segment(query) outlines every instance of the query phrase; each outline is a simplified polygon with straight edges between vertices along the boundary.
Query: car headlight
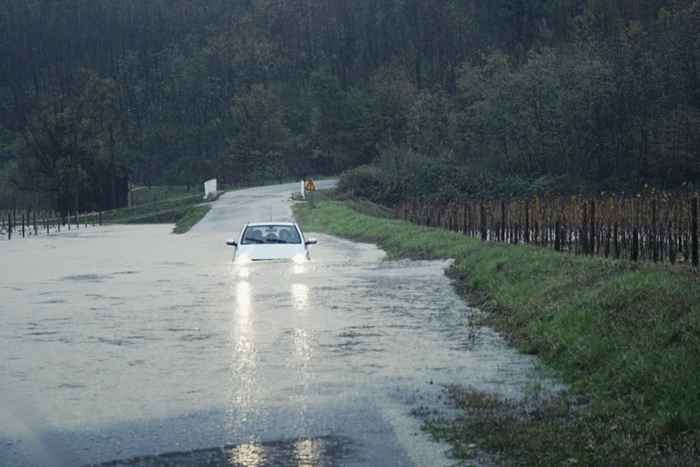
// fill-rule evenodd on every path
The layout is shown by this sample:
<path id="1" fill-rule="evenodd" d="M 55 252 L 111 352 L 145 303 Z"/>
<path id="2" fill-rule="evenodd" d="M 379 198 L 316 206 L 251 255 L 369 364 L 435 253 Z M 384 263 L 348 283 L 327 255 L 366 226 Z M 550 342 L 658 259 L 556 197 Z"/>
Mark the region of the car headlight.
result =
<path id="1" fill-rule="evenodd" d="M 303 254 L 296 254 L 292 259 L 292 261 L 296 264 L 302 264 L 306 263 L 307 259 L 305 255 Z"/>
<path id="2" fill-rule="evenodd" d="M 252 262 L 252 258 L 248 255 L 241 255 L 236 258 L 236 264 L 241 265 L 246 265 Z"/>

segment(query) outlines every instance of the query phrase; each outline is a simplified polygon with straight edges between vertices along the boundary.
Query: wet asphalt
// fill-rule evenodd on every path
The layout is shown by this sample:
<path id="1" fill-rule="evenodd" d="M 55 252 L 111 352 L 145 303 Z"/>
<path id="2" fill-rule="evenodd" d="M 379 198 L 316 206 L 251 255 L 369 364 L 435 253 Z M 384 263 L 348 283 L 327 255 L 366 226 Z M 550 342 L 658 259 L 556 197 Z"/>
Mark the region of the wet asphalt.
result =
<path id="1" fill-rule="evenodd" d="M 420 430 L 421 421 L 413 412 L 447 410 L 442 401 L 444 384 L 463 384 L 518 398 L 538 376 L 533 361 L 509 348 L 491 329 L 469 326 L 474 312 L 456 295 L 444 273 L 449 262 L 388 261 L 378 248 L 317 234 L 320 244 L 312 250 L 312 263 L 302 266 L 279 263 L 242 267 L 232 264 L 233 251 L 224 245 L 247 221 L 291 221 L 290 194 L 299 188 L 291 184 L 245 190 L 224 195 L 201 223 L 185 236 L 170 235 L 171 226 L 109 226 L 26 240 L 0 243 L 3 266 L 0 270 L 0 395 L 0 466 L 379 466 L 437 466 L 453 464 L 445 447 Z"/>

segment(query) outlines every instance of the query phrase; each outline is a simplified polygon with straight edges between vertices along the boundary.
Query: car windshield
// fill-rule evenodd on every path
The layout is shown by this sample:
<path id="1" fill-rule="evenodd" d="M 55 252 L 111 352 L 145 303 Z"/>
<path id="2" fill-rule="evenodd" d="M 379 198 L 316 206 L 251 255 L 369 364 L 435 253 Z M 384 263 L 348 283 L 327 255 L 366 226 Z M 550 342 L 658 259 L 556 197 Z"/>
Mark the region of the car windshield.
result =
<path id="1" fill-rule="evenodd" d="M 301 237 L 295 226 L 291 225 L 254 225 L 247 227 L 244 233 L 242 243 L 243 245 L 258 244 L 301 244 Z"/>

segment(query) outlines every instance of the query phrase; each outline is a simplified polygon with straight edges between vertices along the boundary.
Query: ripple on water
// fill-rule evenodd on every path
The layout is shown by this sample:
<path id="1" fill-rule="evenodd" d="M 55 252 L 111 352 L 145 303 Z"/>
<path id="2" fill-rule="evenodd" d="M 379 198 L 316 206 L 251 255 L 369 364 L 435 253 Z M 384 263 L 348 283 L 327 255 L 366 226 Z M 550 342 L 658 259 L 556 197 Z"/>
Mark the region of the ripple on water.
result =
<path id="1" fill-rule="evenodd" d="M 71 275 L 65 276 L 60 279 L 63 281 L 72 281 L 94 283 L 98 283 L 104 281 L 112 277 L 110 275 L 90 274 L 81 274 L 77 275 Z"/>
<path id="2" fill-rule="evenodd" d="M 190 342 L 205 341 L 210 339 L 215 336 L 215 334 L 203 333 L 201 334 L 187 334 L 179 337 L 180 341 Z"/>
<path id="3" fill-rule="evenodd" d="M 95 340 L 100 343 L 109 345 L 114 346 L 126 346 L 133 345 L 136 343 L 127 339 L 113 338 L 99 337 Z"/>
<path id="4" fill-rule="evenodd" d="M 83 384 L 72 382 L 74 383 L 62 383 L 57 386 L 58 389 L 68 389 L 68 390 L 72 389 L 77 390 L 86 388 L 87 386 Z"/>
<path id="5" fill-rule="evenodd" d="M 338 334 L 337 336 L 341 338 L 354 339 L 360 338 L 377 337 L 381 337 L 385 335 L 381 333 L 366 333 L 349 330 L 350 331 L 345 331 Z"/>
<path id="6" fill-rule="evenodd" d="M 52 299 L 50 300 L 42 301 L 34 303 L 37 305 L 49 305 L 62 304 L 67 303 L 67 301 L 63 299 Z"/>
<path id="7" fill-rule="evenodd" d="M 49 331 L 34 331 L 26 333 L 26 336 L 50 336 L 57 335 L 58 331 L 51 330 Z"/>

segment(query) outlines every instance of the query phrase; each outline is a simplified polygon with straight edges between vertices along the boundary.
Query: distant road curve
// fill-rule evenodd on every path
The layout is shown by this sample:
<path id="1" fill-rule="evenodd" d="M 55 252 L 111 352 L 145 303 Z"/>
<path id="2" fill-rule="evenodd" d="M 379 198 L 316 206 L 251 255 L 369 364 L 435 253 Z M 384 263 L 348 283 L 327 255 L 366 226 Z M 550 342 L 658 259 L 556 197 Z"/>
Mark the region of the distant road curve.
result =
<path id="1" fill-rule="evenodd" d="M 234 191 L 224 194 L 220 199 L 213 203 L 210 211 L 190 232 L 195 233 L 211 233 L 218 232 L 232 236 L 238 232 L 245 223 L 260 221 L 292 221 L 293 217 L 291 209 L 292 202 L 291 197 L 294 192 L 300 192 L 299 182 L 286 184 L 258 187 Z M 316 181 L 317 189 L 329 189 L 337 186 L 337 179 Z"/>

